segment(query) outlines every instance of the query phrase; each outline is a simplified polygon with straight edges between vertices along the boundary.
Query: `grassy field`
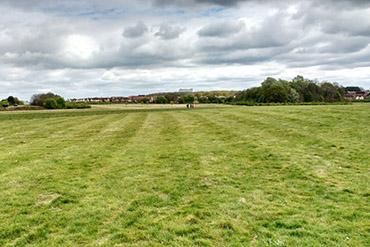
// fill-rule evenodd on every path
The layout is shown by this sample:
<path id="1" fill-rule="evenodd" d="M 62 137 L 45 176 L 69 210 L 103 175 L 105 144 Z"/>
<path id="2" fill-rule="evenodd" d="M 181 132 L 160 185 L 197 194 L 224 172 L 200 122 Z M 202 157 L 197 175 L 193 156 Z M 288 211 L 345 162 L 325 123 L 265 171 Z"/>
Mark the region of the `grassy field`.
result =
<path id="1" fill-rule="evenodd" d="M 33 112 L 25 113 L 0 113 L 0 246 L 296 246 L 369 246 L 370 230 L 370 105 L 335 106 L 207 107 L 191 110 L 173 108 L 165 109 L 128 109 L 118 106 L 78 111 Z"/>

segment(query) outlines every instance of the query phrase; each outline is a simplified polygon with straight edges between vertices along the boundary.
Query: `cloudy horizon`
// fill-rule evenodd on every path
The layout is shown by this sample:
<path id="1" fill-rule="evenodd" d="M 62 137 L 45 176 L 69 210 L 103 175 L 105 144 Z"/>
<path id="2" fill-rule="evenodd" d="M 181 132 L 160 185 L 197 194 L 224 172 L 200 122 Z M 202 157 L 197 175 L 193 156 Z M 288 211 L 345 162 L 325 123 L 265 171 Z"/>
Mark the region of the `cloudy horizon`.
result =
<path id="1" fill-rule="evenodd" d="M 0 49 L 0 98 L 12 95 L 28 100 L 32 94 L 51 91 L 69 98 L 99 96 L 123 96 L 168 91 L 176 91 L 180 88 L 193 88 L 197 90 L 239 90 L 259 85 L 268 76 L 290 80 L 298 74 L 307 78 L 337 82 L 345 86 L 355 85 L 370 89 L 370 2 L 363 0 L 329 0 L 325 1 L 311 0 L 284 1 L 230 0 L 150 0 L 132 1 L 122 0 L 92 1 L 2 0 L 0 4 Z"/>

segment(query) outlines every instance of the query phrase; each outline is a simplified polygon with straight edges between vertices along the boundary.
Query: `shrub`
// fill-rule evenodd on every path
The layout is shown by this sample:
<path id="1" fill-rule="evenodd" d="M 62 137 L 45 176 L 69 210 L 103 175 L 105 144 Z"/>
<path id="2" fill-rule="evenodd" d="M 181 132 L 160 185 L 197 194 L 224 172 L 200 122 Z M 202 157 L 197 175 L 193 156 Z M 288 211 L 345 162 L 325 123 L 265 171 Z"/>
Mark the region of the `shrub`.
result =
<path id="1" fill-rule="evenodd" d="M 24 102 L 23 102 L 16 97 L 12 96 L 10 96 L 7 98 L 7 102 L 8 100 L 9 105 L 14 106 L 20 105 L 24 105 Z"/>
<path id="2" fill-rule="evenodd" d="M 48 99 L 54 98 L 55 99 L 57 103 L 60 108 L 63 108 L 65 103 L 64 99 L 60 96 L 53 93 L 48 93 L 44 94 L 37 94 L 32 96 L 31 101 L 31 105 L 42 106 L 44 106 L 45 101 Z"/>
<path id="3" fill-rule="evenodd" d="M 0 102 L 0 106 L 5 108 L 9 106 L 9 102 L 8 101 L 4 99 L 5 100 L 1 100 Z"/>
<path id="4" fill-rule="evenodd" d="M 65 107 L 65 100 L 61 97 L 56 97 L 54 98 L 57 104 L 57 108 L 60 109 L 66 108 Z"/>
<path id="5" fill-rule="evenodd" d="M 155 103 L 158 104 L 167 104 L 168 103 L 168 99 L 166 97 L 162 96 L 157 96 L 155 99 Z"/>
<path id="6" fill-rule="evenodd" d="M 1 100 L 0 102 L 0 106 L 3 107 L 7 107 L 9 104 L 7 100 Z"/>
<path id="7" fill-rule="evenodd" d="M 43 106 L 47 109 L 58 109 L 59 107 L 57 101 L 57 99 L 53 98 L 48 98 L 50 99 L 46 99 L 44 102 Z"/>
<path id="8" fill-rule="evenodd" d="M 31 99 L 31 105 L 38 106 L 42 106 L 48 109 L 61 109 L 65 108 L 65 100 L 61 96 L 51 93 L 47 93 L 45 94 L 41 94 L 33 95 Z"/>
<path id="9" fill-rule="evenodd" d="M 195 99 L 195 97 L 193 95 L 189 94 L 190 95 L 185 95 L 183 98 L 183 102 L 187 104 L 191 104 L 194 103 Z"/>
<path id="10" fill-rule="evenodd" d="M 65 108 L 68 109 L 82 109 L 91 108 L 91 106 L 85 103 L 81 102 L 66 102 L 65 104 Z"/>

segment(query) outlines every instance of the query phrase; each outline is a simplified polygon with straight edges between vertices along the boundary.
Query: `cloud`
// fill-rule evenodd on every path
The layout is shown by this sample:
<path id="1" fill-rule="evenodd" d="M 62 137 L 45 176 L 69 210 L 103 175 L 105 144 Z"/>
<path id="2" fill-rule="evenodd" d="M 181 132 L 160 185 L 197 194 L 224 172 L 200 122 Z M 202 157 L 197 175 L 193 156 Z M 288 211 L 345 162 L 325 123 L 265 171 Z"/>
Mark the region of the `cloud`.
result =
<path id="1" fill-rule="evenodd" d="M 148 30 L 148 27 L 142 22 L 138 22 L 136 25 L 132 26 L 130 26 L 124 29 L 123 36 L 129 38 L 135 38 L 143 36 Z"/>
<path id="2" fill-rule="evenodd" d="M 16 92 L 27 97 L 39 90 L 55 90 L 69 97 L 75 95 L 128 94 L 154 90 L 175 90 L 179 85 L 197 88 L 243 88 L 258 82 L 265 76 L 287 76 L 295 73 L 320 78 L 327 74 L 343 83 L 355 82 L 370 85 L 370 76 L 366 69 L 370 69 L 370 18 L 370 1 L 333 0 L 323 1 L 316 0 L 280 1 L 264 0 L 228 1 L 194 0 L 151 0 L 133 1 L 123 0 L 91 1 L 83 0 L 79 1 L 23 0 L 15 1 L 5 0 L 0 2 L 0 55 L 0 97 Z M 345 74 L 350 69 L 358 72 Z"/>
<path id="3" fill-rule="evenodd" d="M 239 33 L 245 26 L 244 22 L 240 21 L 235 22 L 231 21 L 223 21 L 225 22 L 212 23 L 207 25 L 203 27 L 198 31 L 198 35 L 200 36 L 207 37 L 226 37 L 235 34 Z"/>
<path id="4" fill-rule="evenodd" d="M 197 4 L 210 5 L 231 6 L 234 6 L 239 3 L 241 2 L 245 2 L 248 0 L 157 0 L 154 2 L 158 5 L 178 5 L 182 6 L 187 5 L 193 5 Z"/>
<path id="5" fill-rule="evenodd" d="M 175 26 L 171 26 L 167 24 L 162 24 L 159 26 L 159 30 L 155 33 L 155 36 L 159 37 L 164 40 L 176 39 L 177 38 L 185 31 L 185 29 L 181 27 Z"/>

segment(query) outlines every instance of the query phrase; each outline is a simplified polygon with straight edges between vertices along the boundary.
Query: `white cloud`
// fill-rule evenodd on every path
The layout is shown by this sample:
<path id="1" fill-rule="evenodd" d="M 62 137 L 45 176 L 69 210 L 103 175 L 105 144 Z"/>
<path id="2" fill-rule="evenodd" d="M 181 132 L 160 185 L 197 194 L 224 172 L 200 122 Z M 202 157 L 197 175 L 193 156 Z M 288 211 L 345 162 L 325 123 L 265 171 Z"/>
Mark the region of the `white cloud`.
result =
<path id="1" fill-rule="evenodd" d="M 99 52 L 99 46 L 96 41 L 92 38 L 84 35 L 74 34 L 68 36 L 65 40 L 63 53 L 67 58 L 74 59 L 80 59 L 85 60 L 91 58 L 94 54 L 95 53 Z"/>

